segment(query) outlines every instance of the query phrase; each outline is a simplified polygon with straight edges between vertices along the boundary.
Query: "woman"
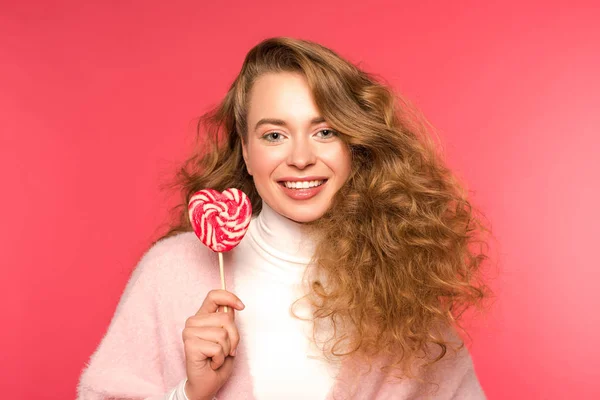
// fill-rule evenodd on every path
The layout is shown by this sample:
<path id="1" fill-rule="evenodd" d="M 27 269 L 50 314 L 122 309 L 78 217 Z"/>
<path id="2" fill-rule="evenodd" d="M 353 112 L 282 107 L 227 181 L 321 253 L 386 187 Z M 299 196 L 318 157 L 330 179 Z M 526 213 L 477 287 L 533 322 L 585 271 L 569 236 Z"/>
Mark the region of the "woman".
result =
<path id="1" fill-rule="evenodd" d="M 219 399 L 332 398 L 384 399 L 425 398 L 485 399 L 468 352 L 455 332 L 464 309 L 481 303 L 490 293 L 478 276 L 485 254 L 472 248 L 486 229 L 477 219 L 459 184 L 437 155 L 424 124 L 382 84 L 320 44 L 287 38 L 275 38 L 262 41 L 248 53 L 240 72 L 221 104 L 203 118 L 198 130 L 208 138 L 182 168 L 177 179 L 184 198 L 178 210 L 180 221 L 144 255 L 131 277 L 106 334 L 82 375 L 78 388 L 79 398 Z M 243 190 L 251 199 L 254 215 L 247 234 L 236 248 L 225 255 L 230 290 L 212 290 L 219 282 L 216 254 L 203 247 L 191 231 L 186 204 L 194 192 L 207 187 L 222 191 L 231 186 Z M 232 312 L 220 312 L 222 306 L 232 307 Z"/>

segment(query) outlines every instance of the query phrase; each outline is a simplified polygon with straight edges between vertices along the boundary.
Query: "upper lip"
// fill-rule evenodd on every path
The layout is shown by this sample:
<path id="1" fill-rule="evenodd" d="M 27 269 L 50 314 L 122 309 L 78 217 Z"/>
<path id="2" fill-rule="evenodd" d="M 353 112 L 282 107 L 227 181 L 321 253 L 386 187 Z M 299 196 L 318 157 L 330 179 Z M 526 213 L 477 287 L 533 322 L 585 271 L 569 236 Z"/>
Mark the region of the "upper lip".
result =
<path id="1" fill-rule="evenodd" d="M 278 179 L 278 182 L 285 182 L 290 181 L 294 182 L 315 181 L 327 180 L 327 178 L 326 177 L 318 176 L 309 176 L 305 177 L 286 177 Z"/>

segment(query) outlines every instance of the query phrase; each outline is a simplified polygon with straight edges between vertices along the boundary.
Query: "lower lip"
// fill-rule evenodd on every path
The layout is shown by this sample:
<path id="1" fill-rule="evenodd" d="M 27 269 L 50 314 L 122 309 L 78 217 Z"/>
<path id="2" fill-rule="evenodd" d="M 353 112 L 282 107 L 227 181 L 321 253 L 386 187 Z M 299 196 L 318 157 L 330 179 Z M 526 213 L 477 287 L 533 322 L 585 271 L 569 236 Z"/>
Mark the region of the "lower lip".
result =
<path id="1" fill-rule="evenodd" d="M 311 198 L 317 195 L 321 191 L 328 181 L 326 181 L 319 186 L 310 188 L 302 189 L 291 189 L 286 187 L 282 184 L 279 184 L 285 194 L 289 197 L 295 200 L 306 200 Z"/>

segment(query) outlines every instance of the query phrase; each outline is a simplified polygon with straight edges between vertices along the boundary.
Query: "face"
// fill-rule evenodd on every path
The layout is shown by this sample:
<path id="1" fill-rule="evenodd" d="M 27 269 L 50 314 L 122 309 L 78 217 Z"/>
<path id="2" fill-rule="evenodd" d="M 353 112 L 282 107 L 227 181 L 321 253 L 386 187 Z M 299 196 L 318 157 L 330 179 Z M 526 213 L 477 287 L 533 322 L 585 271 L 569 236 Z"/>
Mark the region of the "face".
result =
<path id="1" fill-rule="evenodd" d="M 320 218 L 328 209 L 334 195 L 342 186 L 348 178 L 351 168 L 351 158 L 349 149 L 334 130 L 324 121 L 316 107 L 305 77 L 294 73 L 270 73 L 261 76 L 254 83 L 249 99 L 247 140 L 243 145 L 243 153 L 248 171 L 253 177 L 255 185 L 260 196 L 270 207 L 280 214 L 297 222 L 309 222 Z"/>

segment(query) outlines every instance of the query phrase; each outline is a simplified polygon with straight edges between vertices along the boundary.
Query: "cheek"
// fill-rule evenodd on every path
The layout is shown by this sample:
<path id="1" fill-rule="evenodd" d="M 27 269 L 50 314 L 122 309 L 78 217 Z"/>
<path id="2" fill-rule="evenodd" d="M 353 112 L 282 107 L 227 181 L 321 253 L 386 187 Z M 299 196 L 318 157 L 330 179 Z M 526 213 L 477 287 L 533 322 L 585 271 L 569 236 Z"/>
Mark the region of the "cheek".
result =
<path id="1" fill-rule="evenodd" d="M 335 146 L 333 146 L 321 155 L 323 160 L 335 174 L 345 179 L 349 176 L 351 169 L 351 156 L 350 151 L 344 143 L 340 143 Z"/>
<path id="2" fill-rule="evenodd" d="M 264 146 L 251 147 L 249 150 L 248 156 L 255 180 L 265 179 L 269 177 L 276 168 L 281 164 L 284 157 L 281 150 L 277 148 Z"/>

